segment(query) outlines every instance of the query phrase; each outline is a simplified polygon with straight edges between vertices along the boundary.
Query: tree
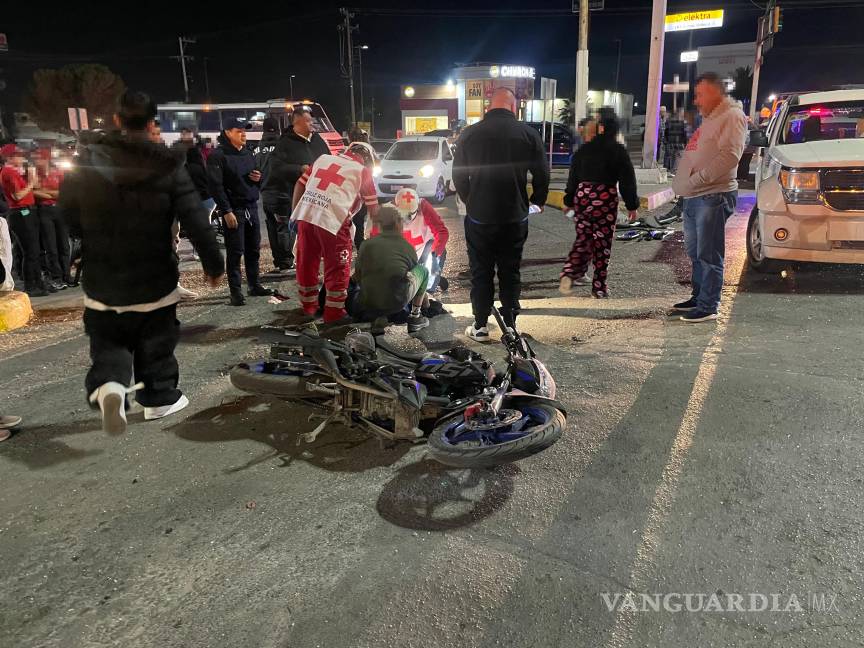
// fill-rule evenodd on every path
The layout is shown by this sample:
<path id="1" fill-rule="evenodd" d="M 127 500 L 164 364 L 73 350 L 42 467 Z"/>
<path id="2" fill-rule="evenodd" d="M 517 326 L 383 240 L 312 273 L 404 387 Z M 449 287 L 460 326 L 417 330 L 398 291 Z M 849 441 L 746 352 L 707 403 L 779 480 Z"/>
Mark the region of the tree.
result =
<path id="1" fill-rule="evenodd" d="M 573 127 L 575 116 L 575 110 L 572 99 L 564 99 L 563 104 L 558 113 L 558 119 L 564 124 L 571 128 Z"/>
<path id="2" fill-rule="evenodd" d="M 127 88 L 121 78 L 104 65 L 96 64 L 78 64 L 66 66 L 60 69 L 40 69 L 35 72 L 27 95 L 24 102 L 25 109 L 42 130 L 68 130 L 68 107 L 86 108 L 91 129 L 100 123 L 108 124 L 116 108 L 119 98 Z"/>
<path id="3" fill-rule="evenodd" d="M 732 79 L 734 83 L 734 87 L 731 93 L 734 98 L 743 101 L 749 101 L 751 97 L 751 93 L 753 80 L 752 68 L 748 67 L 740 67 L 735 69 Z"/>

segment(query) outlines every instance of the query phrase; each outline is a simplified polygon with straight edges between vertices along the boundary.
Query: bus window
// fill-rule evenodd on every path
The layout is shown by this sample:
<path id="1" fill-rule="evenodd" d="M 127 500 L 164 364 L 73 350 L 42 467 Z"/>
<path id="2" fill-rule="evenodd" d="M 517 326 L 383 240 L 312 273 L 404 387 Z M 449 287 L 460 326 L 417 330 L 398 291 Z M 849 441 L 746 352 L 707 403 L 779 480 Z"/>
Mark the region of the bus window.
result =
<path id="1" fill-rule="evenodd" d="M 209 132 L 222 130 L 218 110 L 207 110 L 199 112 L 198 131 L 201 132 Z"/>
<path id="2" fill-rule="evenodd" d="M 267 114 L 262 110 L 248 110 L 248 130 L 256 132 L 263 132 L 263 122 Z"/>
<path id="3" fill-rule="evenodd" d="M 198 129 L 197 117 L 195 111 L 162 111 L 161 118 L 164 114 L 164 118 L 160 119 L 160 126 L 164 132 L 179 132 L 182 128 L 187 128 L 194 131 Z"/>

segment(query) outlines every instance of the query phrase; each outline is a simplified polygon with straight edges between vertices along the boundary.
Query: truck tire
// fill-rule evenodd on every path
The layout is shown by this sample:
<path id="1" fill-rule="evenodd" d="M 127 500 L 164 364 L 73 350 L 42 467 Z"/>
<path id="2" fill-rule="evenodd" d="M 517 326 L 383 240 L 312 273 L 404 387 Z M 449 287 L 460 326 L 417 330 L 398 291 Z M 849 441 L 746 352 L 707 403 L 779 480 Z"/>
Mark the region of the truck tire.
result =
<path id="1" fill-rule="evenodd" d="M 748 263 L 753 270 L 760 273 L 772 273 L 778 271 L 780 267 L 780 262 L 765 257 L 762 233 L 759 227 L 758 208 L 758 204 L 754 204 L 748 222 L 746 238 L 746 248 Z"/>

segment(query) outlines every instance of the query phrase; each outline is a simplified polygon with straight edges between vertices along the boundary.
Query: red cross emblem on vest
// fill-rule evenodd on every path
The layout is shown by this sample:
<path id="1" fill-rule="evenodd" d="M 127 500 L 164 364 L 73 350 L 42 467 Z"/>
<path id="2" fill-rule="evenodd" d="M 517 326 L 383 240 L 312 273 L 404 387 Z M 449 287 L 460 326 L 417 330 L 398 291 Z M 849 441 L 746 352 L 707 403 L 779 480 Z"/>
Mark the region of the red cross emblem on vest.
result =
<path id="1" fill-rule="evenodd" d="M 314 177 L 319 180 L 318 188 L 325 192 L 332 183 L 340 187 L 344 182 L 346 178 L 337 172 L 342 168 L 337 164 L 333 163 L 325 169 L 318 169 L 316 172 Z"/>

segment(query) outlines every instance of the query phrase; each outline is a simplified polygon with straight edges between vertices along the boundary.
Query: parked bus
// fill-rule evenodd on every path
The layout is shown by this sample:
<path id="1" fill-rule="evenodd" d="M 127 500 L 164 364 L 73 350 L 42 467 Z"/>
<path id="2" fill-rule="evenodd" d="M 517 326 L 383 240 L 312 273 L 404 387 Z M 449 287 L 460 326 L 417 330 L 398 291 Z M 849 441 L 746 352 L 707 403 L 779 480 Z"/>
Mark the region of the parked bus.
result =
<path id="1" fill-rule="evenodd" d="M 158 106 L 158 116 L 164 141 L 169 146 L 180 137 L 180 129 L 187 128 L 193 131 L 203 140 L 209 138 L 215 143 L 223 124 L 231 119 L 237 119 L 247 124 L 247 142 L 257 142 L 262 137 L 264 119 L 271 116 L 278 119 L 283 130 L 289 126 L 291 114 L 297 105 L 301 105 L 308 109 L 312 115 L 314 128 L 327 143 L 333 153 L 341 152 L 345 146 L 343 138 L 335 129 L 321 104 L 309 101 L 295 101 L 284 99 L 274 99 L 258 103 L 187 104 L 181 103 L 169 103 Z"/>

